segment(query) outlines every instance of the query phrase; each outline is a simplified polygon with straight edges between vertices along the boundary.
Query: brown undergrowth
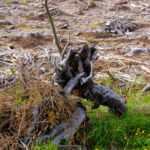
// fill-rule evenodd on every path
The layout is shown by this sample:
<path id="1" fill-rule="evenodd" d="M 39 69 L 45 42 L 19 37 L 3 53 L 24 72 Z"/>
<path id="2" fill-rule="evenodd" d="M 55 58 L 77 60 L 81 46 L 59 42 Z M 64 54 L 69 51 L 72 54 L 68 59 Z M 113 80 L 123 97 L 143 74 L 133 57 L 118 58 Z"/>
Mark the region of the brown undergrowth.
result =
<path id="1" fill-rule="evenodd" d="M 25 148 L 23 144 L 24 139 L 29 135 L 30 139 L 30 145 L 32 145 L 35 138 L 39 136 L 42 133 L 49 133 L 52 128 L 61 123 L 67 120 L 71 117 L 72 112 L 74 111 L 75 105 L 71 98 L 65 99 L 60 89 L 52 84 L 44 82 L 40 79 L 38 75 L 37 70 L 27 69 L 24 65 L 24 69 L 20 69 L 19 76 L 19 81 L 13 87 L 9 87 L 2 92 L 0 92 L 0 145 L 1 149 L 14 149 Z M 34 119 L 34 115 L 33 111 L 37 106 L 38 114 L 38 119 Z M 29 134 L 29 128 L 33 125 L 35 125 L 35 129 Z"/>

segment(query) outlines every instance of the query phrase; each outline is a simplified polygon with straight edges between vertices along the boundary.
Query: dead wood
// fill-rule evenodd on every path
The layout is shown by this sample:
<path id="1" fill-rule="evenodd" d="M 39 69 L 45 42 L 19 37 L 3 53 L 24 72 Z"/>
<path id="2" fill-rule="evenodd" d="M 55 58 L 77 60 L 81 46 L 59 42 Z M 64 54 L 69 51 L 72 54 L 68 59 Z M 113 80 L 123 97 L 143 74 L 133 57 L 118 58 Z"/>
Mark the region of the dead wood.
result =
<path id="1" fill-rule="evenodd" d="M 133 32 L 136 28 L 137 30 L 137 25 L 129 22 L 124 22 L 126 21 L 122 22 L 124 21 L 120 21 L 116 20 L 118 21 L 108 22 L 104 25 L 104 30 L 107 32 L 109 32 L 117 34 L 125 34 L 127 32 Z"/>
<path id="2" fill-rule="evenodd" d="M 97 57 L 97 52 L 95 48 L 94 47 L 90 47 L 86 44 L 84 44 L 82 48 L 76 49 L 72 49 L 67 53 L 65 58 L 60 61 L 60 69 L 58 68 L 55 69 L 55 76 L 57 76 L 57 82 L 61 87 L 65 89 L 66 96 L 71 93 L 74 93 L 74 89 L 76 92 L 77 96 L 90 100 L 94 102 L 94 105 L 91 107 L 94 109 L 99 107 L 99 105 L 105 105 L 109 107 L 114 112 L 118 114 L 123 114 L 126 110 L 125 101 L 122 99 L 110 89 L 102 85 L 98 84 L 98 85 L 93 83 L 92 79 L 93 75 L 93 64 Z"/>
<path id="3" fill-rule="evenodd" d="M 82 106 L 78 106 L 77 108 L 72 115 L 71 119 L 70 119 L 66 122 L 62 124 L 60 124 L 53 129 L 51 131 L 49 135 L 42 135 L 37 138 L 37 140 L 40 139 L 43 141 L 45 141 L 49 139 L 53 139 L 53 141 L 55 144 L 60 142 L 61 139 L 66 139 L 68 141 L 71 137 L 72 136 L 77 132 L 77 130 L 83 122 L 84 121 L 86 120 L 86 111 L 84 107 Z"/>
<path id="4" fill-rule="evenodd" d="M 60 142 L 60 140 L 65 138 L 68 141 L 77 131 L 80 126 L 86 119 L 86 111 L 84 107 L 80 104 L 79 104 L 76 110 L 72 114 L 70 119 L 68 118 L 69 119 L 65 122 L 56 126 L 52 129 L 51 129 L 49 134 L 46 134 L 44 130 L 43 131 L 39 136 L 35 137 L 34 143 L 35 141 L 35 143 L 40 140 L 43 142 L 47 141 L 48 140 L 52 139 L 55 144 Z M 23 142 L 28 145 L 30 144 L 30 138 L 31 138 L 30 134 L 35 130 L 36 130 L 36 123 L 39 115 L 37 110 L 39 107 L 37 106 L 33 109 L 34 113 L 33 120 L 36 121 L 33 125 L 30 126 L 27 133 L 29 134 L 23 139 Z M 40 122 L 40 120 L 37 121 Z"/>
<path id="5" fill-rule="evenodd" d="M 110 76 L 113 81 L 116 81 L 116 79 L 108 69 L 106 72 L 106 73 Z"/>
<path id="6" fill-rule="evenodd" d="M 60 92 L 60 89 L 55 87 L 49 82 L 44 83 L 41 77 L 40 79 L 39 72 L 39 66 L 35 62 L 31 55 L 24 53 L 24 57 L 22 57 L 18 60 L 15 77 L 16 76 L 19 82 L 15 83 L 14 84 L 13 88 L 8 88 L 7 86 L 6 93 L 1 91 L 0 96 L 0 125 L 1 123 L 0 130 L 0 144 L 2 148 L 7 148 L 8 141 L 14 149 L 24 148 L 29 149 L 31 145 L 34 141 L 33 137 L 38 137 L 41 133 L 46 135 L 50 133 L 50 131 L 58 125 L 62 124 L 64 121 L 68 121 L 71 117 L 76 108 L 76 104 L 70 98 L 66 99 Z"/>
<path id="7" fill-rule="evenodd" d="M 150 90 L 150 84 L 148 84 L 142 89 L 142 93 L 146 92 L 146 91 Z"/>

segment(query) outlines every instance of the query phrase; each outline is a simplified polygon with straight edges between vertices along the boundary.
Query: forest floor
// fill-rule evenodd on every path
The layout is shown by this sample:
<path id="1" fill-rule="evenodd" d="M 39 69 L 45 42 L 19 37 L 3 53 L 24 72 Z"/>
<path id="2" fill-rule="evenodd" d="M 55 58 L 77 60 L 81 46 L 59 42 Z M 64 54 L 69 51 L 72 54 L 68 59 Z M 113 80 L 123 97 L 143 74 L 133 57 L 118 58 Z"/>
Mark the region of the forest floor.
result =
<path id="1" fill-rule="evenodd" d="M 150 97 L 148 93 L 143 95 L 141 91 L 146 85 L 150 83 L 150 1 L 146 0 L 128 0 L 124 1 L 120 0 L 94 0 L 95 5 L 94 7 L 92 2 L 90 7 L 88 7 L 87 2 L 83 0 L 51 0 L 49 4 L 57 31 L 62 47 L 67 43 L 69 34 L 71 37 L 71 42 L 70 47 L 76 47 L 86 42 L 92 45 L 94 44 L 98 51 L 98 59 L 95 63 L 94 68 L 94 76 L 93 78 L 96 83 L 102 83 L 112 88 L 126 100 L 128 101 L 129 113 L 121 119 L 121 121 L 110 114 L 107 117 L 106 108 L 100 108 L 94 111 L 93 110 L 94 116 L 91 115 L 91 111 L 89 107 L 90 103 L 88 102 L 84 102 L 87 108 L 91 120 L 88 127 L 89 140 L 96 138 L 89 144 L 93 144 L 91 149 L 110 149 L 117 149 L 115 145 L 120 144 L 119 149 L 150 149 L 150 140 L 144 143 L 145 139 L 149 139 L 150 131 L 149 127 L 150 123 L 147 119 L 150 114 L 149 108 L 150 104 Z M 2 78 L 6 74 L 12 74 L 10 67 L 14 66 L 15 67 L 17 59 L 27 53 L 36 58 L 40 63 L 49 53 L 54 54 L 58 54 L 57 49 L 53 41 L 53 36 L 51 28 L 41 0 L 28 0 L 21 1 L 13 0 L 3 1 L 0 2 L 0 75 Z M 104 26 L 116 20 L 124 23 L 127 22 L 137 25 L 134 31 L 122 34 L 112 33 L 104 31 Z M 141 134 L 147 130 L 145 137 L 141 137 L 133 140 L 130 136 L 137 133 L 137 128 L 141 128 Z M 103 136 L 108 132 L 112 132 L 116 137 Z M 109 71 L 117 81 L 113 81 L 108 74 L 107 71 Z M 116 140 L 120 136 L 123 140 Z M 125 128 L 121 126 L 128 123 Z M 100 140 L 108 142 L 96 142 Z M 147 125 L 142 122 L 146 121 Z M 96 126 L 104 126 L 100 128 Z M 113 126 L 117 126 L 115 130 Z M 131 118 L 128 117 L 130 113 Z M 141 117 L 139 114 L 140 111 Z"/>

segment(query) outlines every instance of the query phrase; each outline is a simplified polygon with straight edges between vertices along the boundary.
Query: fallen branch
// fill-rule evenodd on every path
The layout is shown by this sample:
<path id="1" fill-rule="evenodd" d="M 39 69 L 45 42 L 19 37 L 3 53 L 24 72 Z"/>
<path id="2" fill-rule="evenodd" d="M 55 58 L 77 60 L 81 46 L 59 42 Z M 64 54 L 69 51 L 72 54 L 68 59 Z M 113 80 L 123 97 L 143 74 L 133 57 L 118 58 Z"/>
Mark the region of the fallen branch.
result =
<path id="1" fill-rule="evenodd" d="M 20 140 L 21 143 L 26 150 L 29 150 L 27 145 Z"/>
<path id="2" fill-rule="evenodd" d="M 113 81 L 116 81 L 116 79 L 108 69 L 106 72 L 106 73 L 110 76 Z"/>
<path id="3" fill-rule="evenodd" d="M 41 140 L 42 142 L 50 139 L 53 139 L 53 143 L 55 144 L 60 142 L 61 139 L 64 139 L 69 140 L 71 136 L 73 136 L 76 132 L 77 130 L 80 126 L 86 119 L 86 111 L 84 107 L 82 106 L 78 106 L 77 108 L 72 115 L 72 118 L 70 119 L 66 122 L 62 124 L 60 124 L 57 126 L 52 130 L 51 131 L 49 135 L 40 135 L 38 138 L 37 136 L 35 142 L 38 142 L 36 141 Z"/>
<path id="4" fill-rule="evenodd" d="M 15 85 L 19 79 L 20 78 L 14 78 L 13 80 L 7 83 L 1 84 L 0 85 L 0 91 L 2 88 L 2 91 L 11 87 Z M 6 80 L 6 79 L 5 78 L 5 80 Z"/>
<path id="5" fill-rule="evenodd" d="M 64 55 L 70 43 L 70 35 L 69 35 L 67 44 L 66 45 L 62 52 L 61 56 L 61 60 L 64 59 Z"/>

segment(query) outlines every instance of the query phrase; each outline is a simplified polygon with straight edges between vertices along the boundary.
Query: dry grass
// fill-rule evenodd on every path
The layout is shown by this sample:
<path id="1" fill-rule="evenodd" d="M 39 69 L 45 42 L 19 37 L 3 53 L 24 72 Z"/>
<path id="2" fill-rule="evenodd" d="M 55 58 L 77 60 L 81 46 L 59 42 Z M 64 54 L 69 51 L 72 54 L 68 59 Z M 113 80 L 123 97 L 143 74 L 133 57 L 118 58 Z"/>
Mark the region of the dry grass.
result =
<path id="1" fill-rule="evenodd" d="M 45 133 L 49 132 L 52 128 L 61 123 L 69 119 L 75 107 L 75 103 L 70 99 L 65 99 L 60 89 L 49 83 L 43 82 L 39 77 L 36 70 L 29 71 L 25 68 L 22 70 L 21 68 L 19 73 L 20 77 L 20 81 L 18 81 L 16 85 L 0 93 L 0 147 L 3 149 L 8 149 L 10 146 L 12 150 L 13 149 L 24 148 L 21 142 L 28 134 L 29 127 L 33 124 L 35 124 L 35 129 L 29 134 L 31 140 L 30 144 L 32 145 L 34 139 L 44 132 Z M 33 115 L 33 110 L 38 104 L 38 118 L 37 122 L 34 122 Z"/>

